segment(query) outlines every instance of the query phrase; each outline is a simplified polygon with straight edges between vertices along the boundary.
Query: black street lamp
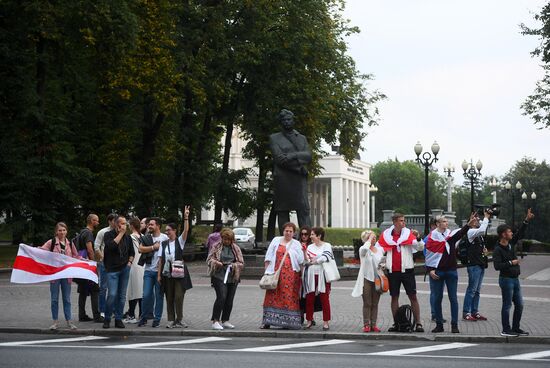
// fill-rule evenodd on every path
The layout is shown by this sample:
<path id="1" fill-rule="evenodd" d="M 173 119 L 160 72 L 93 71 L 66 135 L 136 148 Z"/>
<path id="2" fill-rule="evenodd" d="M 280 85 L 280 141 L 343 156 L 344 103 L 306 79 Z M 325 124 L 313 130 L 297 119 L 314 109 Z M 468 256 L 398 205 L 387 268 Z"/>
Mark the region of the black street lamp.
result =
<path id="1" fill-rule="evenodd" d="M 519 181 L 513 186 L 512 185 L 508 180 L 504 186 L 504 187 L 507 191 L 510 196 L 511 194 L 512 202 L 512 229 L 515 230 L 515 191 L 517 190 L 518 192 L 521 191 L 522 185 Z M 536 199 L 536 194 L 535 197 Z"/>
<path id="2" fill-rule="evenodd" d="M 431 147 L 431 153 L 427 151 L 422 153 L 423 148 L 419 141 L 414 147 L 414 150 L 417 157 L 416 161 L 424 167 L 425 171 L 425 217 L 424 236 L 428 234 L 429 230 L 429 180 L 428 182 L 429 174 L 429 168 L 433 163 L 438 161 L 437 157 L 440 147 L 435 140 Z"/>
<path id="3" fill-rule="evenodd" d="M 469 182 L 471 191 L 471 212 L 474 212 L 474 186 L 476 182 L 481 175 L 481 170 L 483 166 L 482 162 L 479 159 L 474 167 L 472 158 L 469 164 L 465 159 L 462 163 L 462 167 L 464 172 L 463 175 Z"/>

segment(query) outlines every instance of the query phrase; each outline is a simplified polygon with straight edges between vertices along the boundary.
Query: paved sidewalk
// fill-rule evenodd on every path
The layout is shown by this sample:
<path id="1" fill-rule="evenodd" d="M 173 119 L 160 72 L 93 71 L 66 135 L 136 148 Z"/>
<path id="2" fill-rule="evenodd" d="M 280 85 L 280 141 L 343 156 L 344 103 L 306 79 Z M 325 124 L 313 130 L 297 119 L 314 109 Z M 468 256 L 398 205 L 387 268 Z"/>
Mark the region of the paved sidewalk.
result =
<path id="1" fill-rule="evenodd" d="M 394 333 L 362 334 L 362 299 L 350 296 L 354 281 L 341 281 L 333 284 L 331 295 L 332 320 L 329 333 L 322 332 L 321 313 L 316 313 L 317 326 L 310 331 L 260 330 L 264 292 L 257 286 L 258 280 L 243 280 L 237 291 L 231 321 L 238 329 L 218 332 L 211 330 L 210 316 L 215 297 L 209 278 L 205 276 L 206 268 L 202 261 L 189 264 L 194 286 L 186 295 L 184 303 L 184 319 L 190 328 L 183 330 L 170 330 L 165 328 L 166 318 L 164 313 L 161 328 L 143 327 L 127 324 L 124 330 L 115 329 L 103 330 L 100 324 L 76 322 L 79 329 L 77 333 L 126 335 L 131 334 L 190 334 L 199 335 L 224 334 L 236 336 L 255 336 L 262 337 L 273 336 L 294 337 L 299 336 L 310 337 L 314 335 L 318 337 L 351 336 L 362 338 L 432 339 L 451 341 L 473 341 L 477 340 L 506 341 L 508 340 L 499 336 L 501 328 L 500 319 L 501 298 L 498 283 L 498 275 L 491 264 L 485 276 L 480 306 L 481 313 L 488 317 L 488 321 L 476 322 L 459 321 L 460 334 L 450 334 L 450 323 L 445 324 L 446 333 L 433 335 L 430 331 L 436 326 L 430 321 L 429 300 L 429 286 L 422 276 L 417 276 L 418 296 L 425 333 L 399 334 Z M 47 284 L 27 285 L 9 283 L 9 273 L 1 273 L 0 278 L 0 332 L 45 332 L 51 322 L 49 288 Z M 512 338 L 507 341 L 550 342 L 550 284 L 548 280 L 550 264 L 550 256 L 530 256 L 523 259 L 521 280 L 525 307 L 521 326 L 532 335 L 528 338 Z M 380 298 L 378 326 L 385 332 L 391 326 L 390 297 L 386 294 Z M 467 283 L 466 269 L 459 269 L 459 316 L 461 317 L 463 298 Z M 77 318 L 77 289 L 73 283 L 72 294 L 72 316 Z M 444 297 L 443 304 L 444 317 L 449 321 L 450 311 L 448 300 Z M 401 293 L 400 304 L 409 303 L 406 295 Z M 58 315 L 64 316 L 61 309 Z"/>

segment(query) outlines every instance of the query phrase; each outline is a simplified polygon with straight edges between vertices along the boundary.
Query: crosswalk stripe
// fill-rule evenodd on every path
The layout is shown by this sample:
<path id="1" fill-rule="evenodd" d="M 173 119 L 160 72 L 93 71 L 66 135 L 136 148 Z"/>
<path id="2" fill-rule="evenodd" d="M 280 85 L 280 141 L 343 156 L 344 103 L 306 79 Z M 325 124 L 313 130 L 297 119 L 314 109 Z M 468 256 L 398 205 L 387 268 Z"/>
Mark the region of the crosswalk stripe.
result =
<path id="1" fill-rule="evenodd" d="M 43 340 L 21 341 L 10 342 L 4 343 L 0 343 L 0 346 L 17 346 L 50 343 L 69 342 L 84 341 L 99 340 L 103 339 L 107 339 L 107 337 L 95 336 L 82 336 L 80 337 L 71 338 L 49 339 Z"/>
<path id="2" fill-rule="evenodd" d="M 533 359 L 542 358 L 550 356 L 550 350 L 545 350 L 547 351 L 543 351 L 528 353 L 515 355 L 500 357 L 497 359 L 522 360 L 526 360 Z"/>
<path id="3" fill-rule="evenodd" d="M 427 352 L 461 348 L 474 346 L 478 344 L 462 343 L 450 343 L 448 344 L 426 346 L 415 348 L 411 348 L 394 350 L 372 353 L 368 355 L 391 356 L 406 355 L 410 354 Z"/>
<path id="4" fill-rule="evenodd" d="M 258 347 L 252 348 L 238 349 L 235 351 L 253 352 L 274 351 L 287 349 L 291 349 L 306 347 L 311 347 L 333 345 L 351 343 L 354 341 L 346 340 L 340 340 L 334 339 L 332 340 L 323 340 L 311 342 L 280 345 L 275 345 Z"/>
<path id="5" fill-rule="evenodd" d="M 129 344 L 106 346 L 106 348 L 127 349 L 132 349 L 153 347 L 160 346 L 171 345 L 194 344 L 202 343 L 219 341 L 230 340 L 230 338 L 220 337 L 209 337 L 205 338 L 191 339 L 181 340 L 165 341 L 159 342 L 143 343 Z"/>

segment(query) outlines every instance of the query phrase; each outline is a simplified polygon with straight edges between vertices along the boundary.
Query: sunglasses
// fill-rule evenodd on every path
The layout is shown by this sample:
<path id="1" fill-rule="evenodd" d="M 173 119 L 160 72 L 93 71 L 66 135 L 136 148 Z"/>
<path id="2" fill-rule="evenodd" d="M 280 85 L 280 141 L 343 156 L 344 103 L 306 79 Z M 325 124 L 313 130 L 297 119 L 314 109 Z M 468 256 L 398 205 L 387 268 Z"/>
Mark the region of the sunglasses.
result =
<path id="1" fill-rule="evenodd" d="M 306 235 L 304 236 L 310 235 L 306 232 L 302 232 L 301 235 L 303 236 Z"/>

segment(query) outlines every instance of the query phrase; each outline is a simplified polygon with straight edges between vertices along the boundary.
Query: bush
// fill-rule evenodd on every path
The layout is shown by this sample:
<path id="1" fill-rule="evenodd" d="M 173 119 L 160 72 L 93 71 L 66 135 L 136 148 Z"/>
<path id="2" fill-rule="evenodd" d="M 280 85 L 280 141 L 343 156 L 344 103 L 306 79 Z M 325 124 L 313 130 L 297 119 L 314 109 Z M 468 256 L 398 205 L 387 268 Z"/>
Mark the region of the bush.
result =
<path id="1" fill-rule="evenodd" d="M 360 228 L 361 229 L 353 228 L 325 228 L 325 240 L 333 245 L 354 245 L 354 239 L 360 239 L 361 232 L 366 229 Z M 378 236 L 380 232 L 378 228 L 372 229 Z"/>

